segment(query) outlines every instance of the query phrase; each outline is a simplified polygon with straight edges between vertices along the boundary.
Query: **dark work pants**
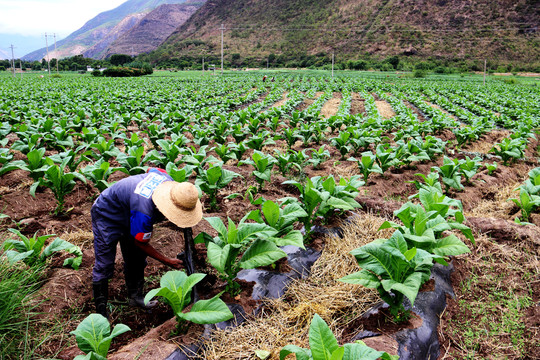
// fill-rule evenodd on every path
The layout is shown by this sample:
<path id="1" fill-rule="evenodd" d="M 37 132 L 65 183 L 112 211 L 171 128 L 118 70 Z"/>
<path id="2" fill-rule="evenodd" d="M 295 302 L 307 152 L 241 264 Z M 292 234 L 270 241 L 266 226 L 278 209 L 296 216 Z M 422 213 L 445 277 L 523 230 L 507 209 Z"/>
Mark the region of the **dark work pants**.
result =
<path id="1" fill-rule="evenodd" d="M 117 244 L 120 243 L 124 264 L 124 273 L 127 286 L 133 288 L 136 284 L 144 279 L 144 270 L 146 266 L 146 255 L 141 249 L 136 246 L 134 238 L 130 235 L 129 230 L 120 225 L 103 218 L 95 208 L 92 208 L 92 229 L 94 236 L 94 242 L 95 262 L 93 270 L 93 281 L 98 282 L 112 278 L 114 271 Z"/>

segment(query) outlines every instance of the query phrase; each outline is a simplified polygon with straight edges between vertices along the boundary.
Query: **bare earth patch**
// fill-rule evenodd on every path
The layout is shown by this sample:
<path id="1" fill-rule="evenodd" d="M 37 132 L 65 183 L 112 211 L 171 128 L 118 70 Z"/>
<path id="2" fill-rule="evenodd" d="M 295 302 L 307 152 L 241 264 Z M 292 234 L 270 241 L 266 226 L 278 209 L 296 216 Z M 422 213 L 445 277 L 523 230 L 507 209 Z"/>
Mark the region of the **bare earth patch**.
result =
<path id="1" fill-rule="evenodd" d="M 376 106 L 380 114 L 383 118 L 388 119 L 393 117 L 396 115 L 389 103 L 385 101 L 375 101 Z"/>
<path id="2" fill-rule="evenodd" d="M 361 114 L 365 113 L 365 110 L 364 101 L 361 96 L 357 93 L 353 92 L 351 98 L 351 105 L 350 114 L 352 115 Z"/>
<path id="3" fill-rule="evenodd" d="M 283 93 L 283 96 L 281 100 L 273 104 L 271 107 L 278 107 L 284 105 L 287 100 L 288 100 L 287 96 L 289 92 L 287 91 Z"/>
<path id="4" fill-rule="evenodd" d="M 334 96 L 324 104 L 320 112 L 321 114 L 324 118 L 328 118 L 336 114 L 339 108 L 341 101 L 341 94 L 339 93 L 334 93 Z"/>

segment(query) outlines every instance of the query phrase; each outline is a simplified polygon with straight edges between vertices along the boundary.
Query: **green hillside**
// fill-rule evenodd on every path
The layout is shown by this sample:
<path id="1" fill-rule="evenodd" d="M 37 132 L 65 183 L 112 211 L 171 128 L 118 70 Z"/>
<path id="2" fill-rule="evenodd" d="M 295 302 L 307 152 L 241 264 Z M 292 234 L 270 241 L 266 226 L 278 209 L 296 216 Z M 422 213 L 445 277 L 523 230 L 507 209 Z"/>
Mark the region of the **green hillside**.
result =
<path id="1" fill-rule="evenodd" d="M 540 39 L 538 28 L 540 21 L 540 2 L 532 0 L 458 1 L 435 0 L 264 0 L 210 0 L 155 51 L 144 58 L 157 64 L 178 61 L 200 61 L 201 56 L 220 55 L 220 24 L 225 25 L 224 38 L 226 61 L 233 65 L 266 65 L 268 56 L 272 65 L 305 66 L 329 63 L 333 51 L 336 55 L 336 60 L 341 63 L 362 58 L 383 59 L 396 55 L 403 59 L 416 61 L 430 57 L 443 62 L 455 62 L 478 66 L 485 58 L 491 66 L 513 64 L 532 70 L 540 65 Z"/>

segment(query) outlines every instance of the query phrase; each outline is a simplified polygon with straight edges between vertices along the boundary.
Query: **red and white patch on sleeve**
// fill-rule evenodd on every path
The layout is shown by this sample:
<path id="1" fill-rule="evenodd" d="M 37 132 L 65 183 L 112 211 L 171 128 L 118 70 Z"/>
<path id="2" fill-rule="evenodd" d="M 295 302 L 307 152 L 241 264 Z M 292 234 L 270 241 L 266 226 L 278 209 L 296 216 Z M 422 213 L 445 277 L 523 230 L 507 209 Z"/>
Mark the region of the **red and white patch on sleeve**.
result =
<path id="1" fill-rule="evenodd" d="M 151 238 L 152 233 L 150 232 L 148 233 L 137 233 L 135 237 L 136 240 L 143 243 L 148 243 Z"/>

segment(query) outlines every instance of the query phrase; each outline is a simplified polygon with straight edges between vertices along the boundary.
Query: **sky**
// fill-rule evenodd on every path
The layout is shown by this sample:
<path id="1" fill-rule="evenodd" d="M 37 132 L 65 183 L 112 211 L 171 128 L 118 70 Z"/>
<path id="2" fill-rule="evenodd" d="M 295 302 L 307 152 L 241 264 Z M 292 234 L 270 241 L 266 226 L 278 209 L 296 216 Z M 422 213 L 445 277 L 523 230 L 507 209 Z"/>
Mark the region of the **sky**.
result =
<path id="1" fill-rule="evenodd" d="M 61 40 L 84 25 L 87 21 L 104 11 L 113 9 L 127 0 L 0 0 L 0 58 L 6 58 L 5 53 L 11 57 L 11 45 L 15 46 L 13 50 L 15 59 L 21 57 L 35 50 L 45 47 L 45 34 L 56 34 L 56 41 Z M 49 44 L 54 41 L 52 36 L 49 40 Z"/>

